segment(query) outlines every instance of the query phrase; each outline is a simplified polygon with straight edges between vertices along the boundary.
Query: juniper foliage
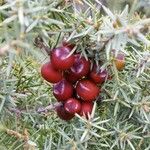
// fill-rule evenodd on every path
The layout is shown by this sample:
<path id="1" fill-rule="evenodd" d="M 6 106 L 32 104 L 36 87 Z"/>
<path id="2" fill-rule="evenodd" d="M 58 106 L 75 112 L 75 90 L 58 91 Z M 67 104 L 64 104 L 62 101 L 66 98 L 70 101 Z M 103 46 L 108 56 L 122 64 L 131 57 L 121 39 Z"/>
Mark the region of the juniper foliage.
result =
<path id="1" fill-rule="evenodd" d="M 150 52 L 150 15 L 149 10 L 150 4 L 149 0 L 106 1 L 94 0 L 22 0 L 1 0 L 0 3 L 0 61 L 0 149 L 5 150 L 64 150 L 83 150 L 87 149 L 92 150 L 108 149 L 117 150 L 150 150 Z M 59 119 L 54 111 L 49 110 L 44 113 L 39 113 L 37 110 L 41 107 L 45 107 L 56 102 L 52 94 L 52 90 L 51 85 L 43 80 L 40 75 L 40 65 L 50 59 L 45 51 L 35 46 L 37 37 L 42 37 L 45 47 L 49 47 L 48 51 L 61 44 L 62 39 L 76 43 L 76 51 L 80 52 L 85 58 L 89 58 L 93 60 L 97 63 L 100 61 L 104 62 L 102 68 L 110 67 L 109 71 L 113 78 L 102 86 L 102 93 L 98 103 L 95 103 L 91 118 L 87 120 L 77 115 L 72 121 L 66 122 Z M 126 64 L 124 71 L 118 71 L 115 66 L 111 54 L 111 49 L 115 49 L 115 56 L 120 51 L 126 55 Z"/>

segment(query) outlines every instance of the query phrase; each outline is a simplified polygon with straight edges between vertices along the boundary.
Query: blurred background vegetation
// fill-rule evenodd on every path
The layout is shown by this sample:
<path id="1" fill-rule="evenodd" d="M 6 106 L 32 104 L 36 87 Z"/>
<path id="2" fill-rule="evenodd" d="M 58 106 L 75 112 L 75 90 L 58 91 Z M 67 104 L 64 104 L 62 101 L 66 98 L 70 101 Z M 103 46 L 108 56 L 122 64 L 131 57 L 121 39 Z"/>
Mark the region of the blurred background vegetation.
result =
<path id="1" fill-rule="evenodd" d="M 149 19 L 150 13 L 150 0 L 109 0 L 105 1 L 65 0 L 1 0 L 0 3 L 0 80 L 0 150 L 83 150 L 87 149 L 92 150 L 108 149 L 119 150 L 150 150 L 150 62 L 150 38 L 149 31 L 150 23 Z M 41 36 L 45 44 L 50 49 L 61 44 L 62 40 L 66 39 L 77 44 L 77 51 L 81 52 L 86 57 L 92 57 L 93 60 L 98 61 L 102 59 L 104 62 L 104 66 L 109 66 L 113 61 L 107 56 L 110 49 L 109 45 L 113 44 L 116 48 L 123 40 L 124 47 L 121 50 L 126 53 L 126 66 L 124 70 L 119 73 L 113 65 L 109 71 L 114 76 L 112 80 L 103 85 L 100 99 L 101 103 L 97 103 L 95 110 L 95 114 L 94 119 L 89 121 L 77 117 L 70 122 L 66 122 L 59 119 L 54 111 L 49 111 L 45 113 L 41 114 L 36 111 L 40 107 L 44 107 L 56 101 L 52 94 L 51 85 L 42 79 L 40 73 L 40 66 L 49 59 L 45 51 L 35 46 L 37 36 Z M 121 33 L 124 26 L 117 29 L 107 28 L 109 23 L 112 24 L 114 15 L 118 19 L 123 19 L 125 24 L 125 29 L 129 26 L 130 36 L 129 32 L 126 40 L 123 39 L 124 35 L 119 36 L 119 40 L 115 39 L 99 51 L 103 46 L 103 39 L 98 39 L 100 34 L 106 40 L 110 35 L 105 33 L 114 31 L 115 34 Z M 118 17 L 124 9 L 125 18 Z M 100 3 L 106 5 L 103 9 Z M 125 7 L 128 3 L 129 9 Z M 136 30 L 130 30 L 131 27 Z"/>

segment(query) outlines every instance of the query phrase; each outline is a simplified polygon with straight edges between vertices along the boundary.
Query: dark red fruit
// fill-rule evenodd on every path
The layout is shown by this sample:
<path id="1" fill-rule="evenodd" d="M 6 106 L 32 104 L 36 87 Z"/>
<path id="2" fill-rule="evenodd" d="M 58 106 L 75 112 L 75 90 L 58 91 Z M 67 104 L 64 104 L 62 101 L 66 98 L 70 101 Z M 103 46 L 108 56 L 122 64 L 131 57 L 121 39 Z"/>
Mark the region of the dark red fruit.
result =
<path id="1" fill-rule="evenodd" d="M 89 118 L 88 115 L 90 115 L 92 111 L 93 107 L 93 103 L 91 102 L 82 102 L 81 105 L 81 110 L 79 114 L 80 116 L 84 116 L 85 115 L 87 119 Z"/>
<path id="2" fill-rule="evenodd" d="M 70 74 L 70 76 L 74 76 L 73 77 L 78 79 L 82 78 L 82 77 L 87 75 L 89 73 L 90 67 L 90 61 L 89 60 L 87 61 L 84 57 L 80 57 L 80 54 L 76 54 L 75 57 L 75 61 L 73 65 L 69 70 Z"/>
<path id="3" fill-rule="evenodd" d="M 54 68 L 53 67 L 51 63 L 49 62 L 45 63 L 41 68 L 41 74 L 43 78 L 47 81 L 51 83 L 56 83 L 60 81 L 63 77 L 63 76 L 62 72 L 57 70 Z"/>
<path id="4" fill-rule="evenodd" d="M 74 56 L 73 54 L 69 56 L 69 55 L 71 51 L 71 49 L 67 47 L 60 47 L 55 49 L 54 49 L 51 54 L 51 61 L 54 67 L 57 69 L 63 70 L 68 69 L 73 65 L 74 61 Z"/>
<path id="5" fill-rule="evenodd" d="M 100 91 L 98 87 L 97 87 L 95 83 L 89 80 L 82 80 L 78 82 L 76 88 L 77 95 L 83 100 L 86 101 L 91 101 L 95 100 L 97 96 L 98 96 Z"/>
<path id="6" fill-rule="evenodd" d="M 92 71 L 90 73 L 90 75 L 89 75 L 92 80 L 93 81 L 98 84 L 102 84 L 104 81 L 105 83 L 105 81 L 108 77 L 108 72 L 105 70 L 102 71 L 98 66 L 94 65 Z"/>
<path id="7" fill-rule="evenodd" d="M 71 114 L 79 113 L 81 109 L 81 105 L 80 101 L 74 98 L 72 98 L 68 99 L 67 101 L 65 101 L 64 105 L 65 111 Z"/>
<path id="8" fill-rule="evenodd" d="M 63 40 L 62 45 L 71 49 L 71 50 L 76 46 L 74 44 L 64 41 Z"/>
<path id="9" fill-rule="evenodd" d="M 63 104 L 61 105 L 56 107 L 56 110 L 57 114 L 59 117 L 60 118 L 63 120 L 67 121 L 72 119 L 74 116 L 74 114 L 70 114 L 65 111 Z"/>
<path id="10" fill-rule="evenodd" d="M 72 83 L 74 83 L 78 81 L 78 77 L 76 77 L 73 73 L 67 72 L 66 71 L 65 76 L 66 80 Z"/>
<path id="11" fill-rule="evenodd" d="M 64 79 L 59 82 L 53 85 L 53 93 L 57 100 L 60 101 L 64 101 L 72 97 L 73 93 L 73 85 Z"/>

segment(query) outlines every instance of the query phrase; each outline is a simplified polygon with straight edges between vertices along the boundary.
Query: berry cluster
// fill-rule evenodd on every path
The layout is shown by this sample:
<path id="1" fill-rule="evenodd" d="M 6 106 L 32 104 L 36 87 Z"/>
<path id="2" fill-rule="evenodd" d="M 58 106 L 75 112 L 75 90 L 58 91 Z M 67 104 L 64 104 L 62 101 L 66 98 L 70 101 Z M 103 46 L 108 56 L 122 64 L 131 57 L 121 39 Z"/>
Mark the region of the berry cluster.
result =
<path id="1" fill-rule="evenodd" d="M 88 120 L 88 116 L 92 111 L 93 105 L 93 101 L 97 98 L 100 93 L 100 89 L 98 85 L 100 85 L 106 81 L 108 76 L 108 72 L 105 70 L 101 70 L 100 67 L 95 64 L 91 66 L 91 64 L 94 64 L 89 60 L 87 60 L 82 56 L 79 53 L 73 54 L 71 52 L 74 46 L 65 42 L 64 42 L 61 47 L 58 47 L 52 50 L 50 57 L 51 62 L 48 62 L 42 66 L 41 70 L 41 74 L 44 79 L 49 82 L 54 84 L 53 87 L 53 94 L 56 99 L 62 104 L 56 107 L 56 109 L 57 115 L 64 120 L 68 120 L 72 119 L 75 115 L 75 113 L 77 113 L 82 116 L 84 115 Z"/>

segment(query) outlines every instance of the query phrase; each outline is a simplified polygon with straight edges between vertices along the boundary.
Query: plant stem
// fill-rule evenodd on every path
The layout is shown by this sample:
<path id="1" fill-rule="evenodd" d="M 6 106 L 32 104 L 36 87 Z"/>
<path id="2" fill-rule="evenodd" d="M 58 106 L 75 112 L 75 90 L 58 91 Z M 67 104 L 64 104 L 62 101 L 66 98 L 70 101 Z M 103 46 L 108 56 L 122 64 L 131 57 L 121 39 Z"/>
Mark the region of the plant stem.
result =
<path id="1" fill-rule="evenodd" d="M 39 35 L 36 39 L 35 37 L 34 45 L 39 48 L 45 50 L 48 55 L 50 55 L 50 51 L 49 47 L 45 45 L 43 40 Z"/>
<path id="2" fill-rule="evenodd" d="M 63 105 L 59 102 L 54 103 L 56 104 L 51 104 L 45 107 L 42 107 L 38 108 L 37 112 L 39 113 L 46 112 L 49 110 L 53 110 L 57 107 L 61 105 Z"/>

